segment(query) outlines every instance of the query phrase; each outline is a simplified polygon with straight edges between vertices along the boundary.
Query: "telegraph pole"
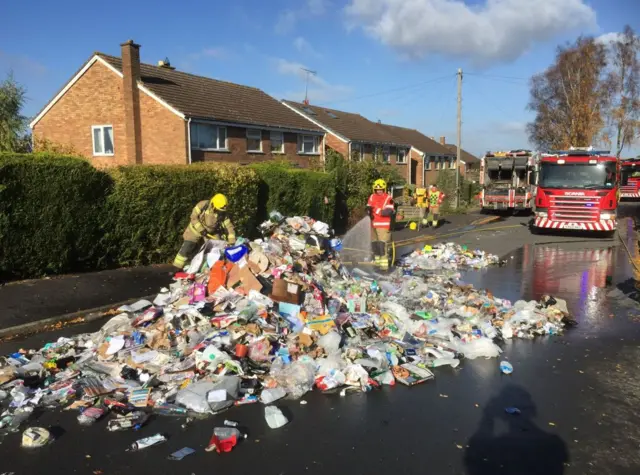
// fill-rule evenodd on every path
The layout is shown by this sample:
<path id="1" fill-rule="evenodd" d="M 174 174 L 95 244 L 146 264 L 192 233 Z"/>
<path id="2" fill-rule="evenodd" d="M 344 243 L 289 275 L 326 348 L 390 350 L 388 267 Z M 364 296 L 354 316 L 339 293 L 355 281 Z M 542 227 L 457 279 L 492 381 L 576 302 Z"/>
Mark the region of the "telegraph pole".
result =
<path id="1" fill-rule="evenodd" d="M 460 172 L 459 168 L 461 157 L 461 140 L 462 118 L 461 114 L 462 112 L 462 85 L 463 73 L 461 68 L 459 68 L 457 74 L 457 112 L 457 145 L 456 168 L 456 189 L 455 206 L 457 210 L 459 207 L 460 192 L 459 187 Z"/>

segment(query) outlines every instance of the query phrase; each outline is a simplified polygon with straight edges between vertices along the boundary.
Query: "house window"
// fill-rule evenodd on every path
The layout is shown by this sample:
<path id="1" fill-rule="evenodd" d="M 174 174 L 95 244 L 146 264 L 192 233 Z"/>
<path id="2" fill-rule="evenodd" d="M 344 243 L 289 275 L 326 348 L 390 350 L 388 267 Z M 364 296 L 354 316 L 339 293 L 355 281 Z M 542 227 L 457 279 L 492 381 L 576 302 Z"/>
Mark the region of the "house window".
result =
<path id="1" fill-rule="evenodd" d="M 92 126 L 93 156 L 114 156 L 113 126 L 109 125 L 101 125 L 99 126 Z"/>
<path id="2" fill-rule="evenodd" d="M 428 170 L 433 170 L 433 166 L 435 159 L 434 155 L 426 158 L 425 168 Z"/>
<path id="3" fill-rule="evenodd" d="M 454 169 L 456 168 L 455 166 L 456 160 L 452 158 L 451 160 L 450 158 L 450 169 Z"/>
<path id="4" fill-rule="evenodd" d="M 247 145 L 247 152 L 262 152 L 262 140 L 261 130 L 257 129 L 246 129 Z"/>
<path id="5" fill-rule="evenodd" d="M 406 158 L 407 151 L 406 149 L 398 148 L 397 164 L 406 164 L 407 162 L 407 156 Z"/>
<path id="6" fill-rule="evenodd" d="M 191 123 L 191 147 L 195 149 L 206 150 L 227 150 L 227 132 L 226 127 L 200 123 Z"/>
<path id="7" fill-rule="evenodd" d="M 389 163 L 390 159 L 390 151 L 389 146 L 384 146 L 383 149 L 383 154 L 382 158 L 384 163 Z"/>
<path id="8" fill-rule="evenodd" d="M 363 145 L 358 143 L 352 143 L 351 146 L 351 154 L 352 160 L 357 161 L 361 161 L 363 157 L 362 151 L 363 149 Z"/>
<path id="9" fill-rule="evenodd" d="M 373 146 L 373 161 L 377 162 L 381 160 L 382 156 L 381 149 L 379 146 Z"/>
<path id="10" fill-rule="evenodd" d="M 271 131 L 270 134 L 270 140 L 271 144 L 270 147 L 272 153 L 284 153 L 284 143 L 283 132 Z"/>
<path id="11" fill-rule="evenodd" d="M 441 168 L 442 161 L 440 157 L 437 157 L 436 160 L 435 164 L 435 168 L 436 170 L 440 170 Z"/>
<path id="12" fill-rule="evenodd" d="M 318 154 L 319 145 L 319 141 L 320 137 L 311 135 L 298 135 L 298 152 L 301 154 Z"/>

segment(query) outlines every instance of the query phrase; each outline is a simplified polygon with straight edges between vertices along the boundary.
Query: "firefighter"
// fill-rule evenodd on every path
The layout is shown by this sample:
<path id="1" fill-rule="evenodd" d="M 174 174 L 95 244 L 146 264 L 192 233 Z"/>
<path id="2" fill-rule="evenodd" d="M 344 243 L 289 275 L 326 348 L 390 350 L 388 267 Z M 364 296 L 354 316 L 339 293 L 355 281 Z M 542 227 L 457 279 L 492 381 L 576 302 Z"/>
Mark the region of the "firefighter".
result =
<path id="1" fill-rule="evenodd" d="M 424 226 L 428 224 L 427 215 L 426 211 L 428 210 L 429 204 L 427 197 L 427 190 L 424 188 L 416 188 L 416 199 L 415 204 L 418 209 L 420 214 L 421 224 Z"/>
<path id="2" fill-rule="evenodd" d="M 445 196 L 437 187 L 436 185 L 431 185 L 429 192 L 429 203 L 430 215 L 432 219 L 432 226 L 437 228 L 439 217 L 439 209 Z"/>
<path id="3" fill-rule="evenodd" d="M 188 260 L 194 255 L 204 239 L 223 239 L 226 232 L 226 239 L 230 244 L 234 244 L 236 239 L 234 227 L 231 221 L 226 214 L 228 201 L 225 195 L 216 193 L 210 201 L 204 200 L 199 202 L 193 209 L 190 219 L 190 223 L 185 230 L 183 234 L 184 241 L 179 251 L 174 260 L 173 264 L 177 269 L 182 270 Z"/>
<path id="4" fill-rule="evenodd" d="M 389 266 L 388 247 L 391 241 L 391 218 L 394 212 L 394 204 L 391 196 L 386 192 L 387 186 L 386 182 L 382 179 L 377 179 L 373 185 L 373 192 L 369 197 L 367 205 L 372 221 L 372 249 L 374 256 L 374 263 L 382 270 L 388 270 Z"/>

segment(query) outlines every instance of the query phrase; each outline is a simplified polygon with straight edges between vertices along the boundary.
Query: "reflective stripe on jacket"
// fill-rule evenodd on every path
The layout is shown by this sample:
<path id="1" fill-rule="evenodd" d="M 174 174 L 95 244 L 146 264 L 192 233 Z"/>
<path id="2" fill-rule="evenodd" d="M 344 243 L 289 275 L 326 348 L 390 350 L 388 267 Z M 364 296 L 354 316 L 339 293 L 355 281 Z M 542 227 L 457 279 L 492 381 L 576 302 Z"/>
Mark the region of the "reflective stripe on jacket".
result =
<path id="1" fill-rule="evenodd" d="M 372 226 L 375 228 L 390 229 L 391 225 L 391 216 L 382 216 L 381 213 L 384 209 L 389 209 L 394 210 L 393 200 L 392 200 L 391 196 L 386 193 L 380 194 L 372 193 L 368 200 L 368 204 L 372 209 Z"/>
<path id="2" fill-rule="evenodd" d="M 184 239 L 189 240 L 197 240 L 208 235 L 215 236 L 226 230 L 227 238 L 231 242 L 235 241 L 235 231 L 232 223 L 229 218 L 220 219 L 221 215 L 215 211 L 208 201 L 203 200 L 193 208 L 190 219 L 190 223 L 184 233 Z"/>

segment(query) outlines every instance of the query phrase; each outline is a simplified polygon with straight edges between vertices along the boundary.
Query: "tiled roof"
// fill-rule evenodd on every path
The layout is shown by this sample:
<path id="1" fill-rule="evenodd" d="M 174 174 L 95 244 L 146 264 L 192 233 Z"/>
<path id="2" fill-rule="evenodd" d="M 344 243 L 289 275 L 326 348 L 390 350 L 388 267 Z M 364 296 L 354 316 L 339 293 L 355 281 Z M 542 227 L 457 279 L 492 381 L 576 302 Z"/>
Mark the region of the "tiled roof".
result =
<path id="1" fill-rule="evenodd" d="M 141 63 L 140 68 L 141 80 L 145 87 L 176 109 L 189 117 L 198 118 L 234 123 L 265 126 L 270 127 L 322 131 L 319 127 L 287 108 L 278 101 L 259 89 L 191 74 L 167 68 Z M 122 59 L 101 53 L 96 53 L 117 70 L 122 71 Z"/>
<path id="2" fill-rule="evenodd" d="M 461 160 L 468 164 L 480 163 L 479 162 L 479 158 L 471 154 L 463 149 L 461 149 Z M 457 154 L 457 146 L 454 144 L 446 144 L 446 146 L 453 154 Z"/>
<path id="3" fill-rule="evenodd" d="M 451 151 L 447 148 L 416 130 L 387 124 L 377 124 L 380 126 L 387 129 L 393 134 L 408 143 L 415 148 L 428 155 L 450 155 Z"/>
<path id="4" fill-rule="evenodd" d="M 331 131 L 341 136 L 347 140 L 381 144 L 410 145 L 409 142 L 393 134 L 388 130 L 377 123 L 373 122 L 358 114 L 331 109 L 315 105 L 307 105 L 292 101 L 285 100 L 283 102 L 296 109 L 311 119 L 321 124 Z"/>

